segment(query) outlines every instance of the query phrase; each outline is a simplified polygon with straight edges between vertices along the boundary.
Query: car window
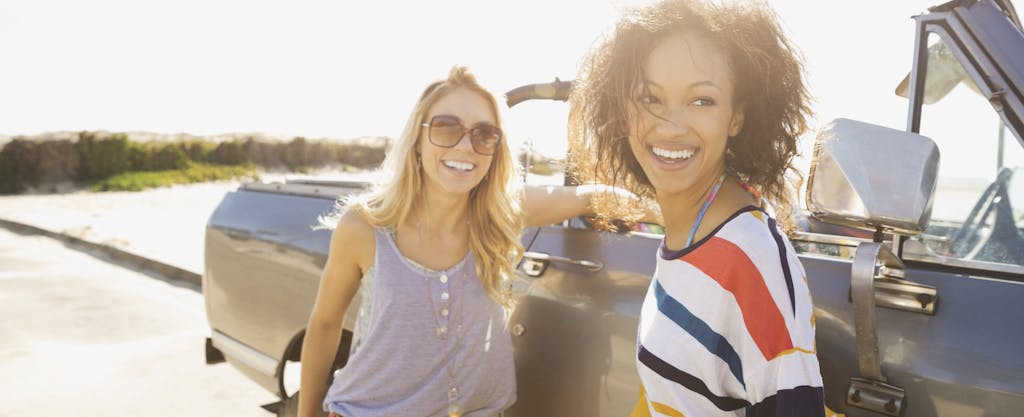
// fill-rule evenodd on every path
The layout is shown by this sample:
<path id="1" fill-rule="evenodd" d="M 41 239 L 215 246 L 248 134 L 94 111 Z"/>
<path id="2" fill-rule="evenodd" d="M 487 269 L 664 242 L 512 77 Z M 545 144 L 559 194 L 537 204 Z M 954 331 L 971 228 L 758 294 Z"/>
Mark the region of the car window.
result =
<path id="1" fill-rule="evenodd" d="M 920 133 L 936 142 L 940 152 L 940 162 L 931 220 L 924 234 L 915 238 L 923 242 L 932 254 L 941 257 L 1016 265 L 1024 265 L 1024 224 L 1021 213 L 1024 208 L 1023 178 L 1024 153 L 1016 137 L 1003 126 L 1000 117 L 978 90 L 957 58 L 955 49 L 938 35 L 932 32 L 929 36 L 929 61 L 925 74 L 925 103 L 922 108 Z"/>
<path id="2" fill-rule="evenodd" d="M 1017 167 L 1009 182 L 1008 189 L 1010 201 L 1010 206 L 1012 207 L 1015 226 L 1018 230 L 1024 230 L 1024 168 Z"/>
<path id="3" fill-rule="evenodd" d="M 530 100 L 517 105 L 503 114 L 504 121 L 503 125 L 510 148 L 517 157 L 517 161 L 525 172 L 525 183 L 531 185 L 561 185 L 564 181 L 564 163 L 568 146 L 567 139 L 567 126 L 565 122 L 568 118 L 569 106 L 562 102 L 539 100 Z M 550 126 L 561 126 L 561 128 L 549 132 Z"/>

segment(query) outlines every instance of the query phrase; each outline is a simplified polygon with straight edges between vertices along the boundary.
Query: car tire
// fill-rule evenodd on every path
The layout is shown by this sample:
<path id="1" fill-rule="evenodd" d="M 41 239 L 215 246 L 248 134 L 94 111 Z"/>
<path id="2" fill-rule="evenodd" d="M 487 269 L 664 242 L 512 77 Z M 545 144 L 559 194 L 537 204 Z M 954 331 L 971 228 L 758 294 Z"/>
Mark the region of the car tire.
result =
<path id="1" fill-rule="evenodd" d="M 330 375 L 325 385 L 328 390 L 333 379 L 334 371 L 344 366 L 347 362 L 351 346 L 352 336 L 351 332 L 345 330 L 342 334 L 338 348 L 332 366 Z M 298 417 L 299 390 L 296 390 L 293 394 L 282 400 L 276 414 L 279 417 Z M 282 363 L 279 372 L 281 376 L 278 382 L 281 391 L 286 393 L 285 388 L 284 379 L 285 367 L 289 361 L 293 362 L 298 361 L 299 357 L 293 357 L 291 354 L 296 354 L 301 351 L 301 345 L 293 345 L 288 348 L 290 354 L 285 357 L 292 360 L 286 359 Z M 321 409 L 317 417 L 328 417 L 328 414 Z M 303 335 L 296 337 L 297 342 L 302 340 Z"/>

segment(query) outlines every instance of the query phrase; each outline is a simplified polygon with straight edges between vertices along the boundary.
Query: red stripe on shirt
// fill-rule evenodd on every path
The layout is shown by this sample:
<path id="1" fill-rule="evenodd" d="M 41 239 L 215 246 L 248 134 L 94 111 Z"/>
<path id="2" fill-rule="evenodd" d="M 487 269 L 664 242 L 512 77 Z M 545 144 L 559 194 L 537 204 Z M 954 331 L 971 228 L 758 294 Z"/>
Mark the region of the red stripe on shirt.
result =
<path id="1" fill-rule="evenodd" d="M 728 240 L 717 237 L 712 237 L 695 250 L 684 255 L 681 259 L 691 264 L 713 279 L 734 296 L 740 308 L 747 330 L 767 360 L 771 360 L 782 352 L 793 348 L 792 341 L 783 317 L 769 291 L 758 269 L 743 250 Z"/>

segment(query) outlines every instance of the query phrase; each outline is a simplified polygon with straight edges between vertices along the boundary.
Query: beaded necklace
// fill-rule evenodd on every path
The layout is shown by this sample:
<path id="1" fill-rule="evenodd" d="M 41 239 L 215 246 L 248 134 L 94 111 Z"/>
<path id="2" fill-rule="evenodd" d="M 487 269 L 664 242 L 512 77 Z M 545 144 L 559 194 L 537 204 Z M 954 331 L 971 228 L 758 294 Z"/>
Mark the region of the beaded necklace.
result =
<path id="1" fill-rule="evenodd" d="M 688 247 L 692 244 L 698 228 L 704 217 L 708 208 L 717 195 L 718 192 L 725 179 L 728 174 L 724 173 L 715 184 L 709 194 L 705 202 L 701 208 L 690 232 L 684 247 Z"/>

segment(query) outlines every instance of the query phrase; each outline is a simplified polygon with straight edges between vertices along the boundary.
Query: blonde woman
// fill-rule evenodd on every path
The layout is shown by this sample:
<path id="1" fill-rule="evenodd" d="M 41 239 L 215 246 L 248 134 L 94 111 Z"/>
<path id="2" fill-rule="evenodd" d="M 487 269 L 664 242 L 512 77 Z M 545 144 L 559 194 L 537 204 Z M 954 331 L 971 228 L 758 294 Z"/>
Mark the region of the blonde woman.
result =
<path id="1" fill-rule="evenodd" d="M 520 239 L 522 227 L 548 224 L 589 211 L 589 196 L 596 188 L 555 188 L 523 190 L 517 180 L 512 156 L 502 132 L 497 102 L 464 67 L 453 67 L 447 79 L 430 84 L 418 99 L 404 132 L 384 161 L 382 179 L 372 190 L 349 199 L 329 225 L 334 227 L 329 254 L 303 344 L 299 413 L 305 417 L 317 416 L 321 408 L 335 415 L 350 417 L 383 416 L 495 416 L 507 408 L 516 400 L 513 358 L 504 319 L 512 304 L 506 285 L 523 250 Z M 364 289 L 348 364 L 335 373 L 331 387 L 325 387 L 340 338 L 345 313 L 360 286 Z"/>

